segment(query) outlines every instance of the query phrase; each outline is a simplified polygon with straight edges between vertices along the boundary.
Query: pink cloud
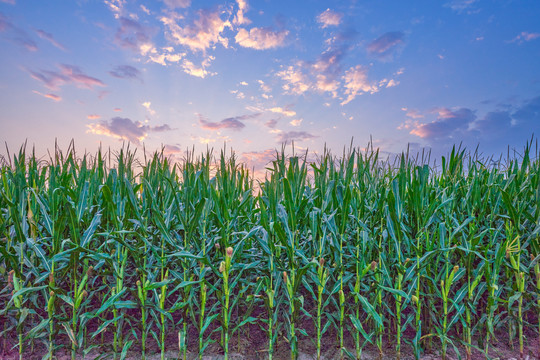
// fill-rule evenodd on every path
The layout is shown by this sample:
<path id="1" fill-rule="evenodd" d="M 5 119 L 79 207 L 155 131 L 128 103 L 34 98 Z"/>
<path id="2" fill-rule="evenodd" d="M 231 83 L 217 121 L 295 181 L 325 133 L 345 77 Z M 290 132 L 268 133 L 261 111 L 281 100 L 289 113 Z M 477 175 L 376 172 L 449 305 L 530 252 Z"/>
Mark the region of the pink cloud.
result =
<path id="1" fill-rule="evenodd" d="M 180 147 L 175 145 L 174 145 L 167 144 L 163 146 L 163 153 L 167 156 L 176 155 L 181 153 L 182 151 Z"/>
<path id="2" fill-rule="evenodd" d="M 280 107 L 275 107 L 268 109 L 270 111 L 274 113 L 277 113 L 288 117 L 292 117 L 296 115 L 296 113 L 295 111 L 290 109 L 290 106 L 288 106 L 284 108 Z"/>
<path id="3" fill-rule="evenodd" d="M 378 91 L 377 86 L 369 82 L 367 76 L 367 69 L 359 65 L 355 66 L 357 67 L 352 67 L 347 71 L 343 77 L 345 83 L 344 86 L 345 89 L 344 92 L 347 97 L 340 105 L 344 105 L 355 99 L 356 96 L 365 93 L 374 93 Z"/>
<path id="4" fill-rule="evenodd" d="M 101 118 L 101 115 L 93 114 L 91 114 L 87 116 L 87 119 L 92 120 L 96 120 Z"/>
<path id="5" fill-rule="evenodd" d="M 285 30 L 276 32 L 268 28 L 259 28 L 255 27 L 248 31 L 242 28 L 238 32 L 235 37 L 235 41 L 240 45 L 244 47 L 251 48 L 259 50 L 269 49 L 283 46 L 289 32 L 290 31 Z"/>
<path id="6" fill-rule="evenodd" d="M 319 15 L 316 17 L 318 23 L 321 24 L 321 27 L 324 28 L 331 26 L 339 26 L 341 23 L 343 16 L 343 14 L 335 12 L 329 9 L 327 9 Z"/>
<path id="7" fill-rule="evenodd" d="M 276 149 L 268 149 L 260 151 L 246 152 L 241 154 L 240 161 L 245 163 L 248 168 L 254 169 L 254 177 L 258 179 L 264 179 L 265 173 L 266 173 L 265 169 L 272 161 L 276 159 Z"/>
<path id="8" fill-rule="evenodd" d="M 208 76 L 212 76 L 217 74 L 217 73 L 209 71 L 205 69 L 210 65 L 210 59 L 212 58 L 210 58 L 203 61 L 200 66 L 195 65 L 194 63 L 186 59 L 182 62 L 182 67 L 185 73 L 189 74 L 189 75 L 201 78 L 204 78 Z"/>
<path id="9" fill-rule="evenodd" d="M 115 117 L 108 121 L 101 121 L 98 123 L 94 123 L 87 125 L 88 129 L 87 132 L 92 134 L 103 135 L 119 139 L 120 140 L 127 140 L 132 142 L 138 144 L 146 138 L 150 132 L 163 132 L 172 130 L 167 124 L 156 126 L 145 125 L 138 121 L 133 121 L 128 118 Z"/>
<path id="10" fill-rule="evenodd" d="M 420 113 L 420 111 L 416 109 L 413 109 L 403 108 L 401 109 L 407 113 L 405 115 L 410 118 L 415 119 L 424 118 L 424 115 Z"/>
<path id="11" fill-rule="evenodd" d="M 252 21 L 245 17 L 245 12 L 247 12 L 248 8 L 248 4 L 246 0 L 237 0 L 238 10 L 233 22 L 236 25 L 241 25 L 248 24 Z"/>
<path id="12" fill-rule="evenodd" d="M 205 51 L 219 42 L 227 48 L 228 42 L 226 38 L 222 37 L 221 34 L 226 28 L 232 26 L 228 20 L 222 20 L 220 16 L 220 11 L 198 10 L 198 18 L 193 21 L 193 23 L 183 27 L 179 26 L 177 22 L 177 16 L 164 16 L 160 19 L 167 28 L 169 38 L 177 44 L 187 46 L 192 52 Z"/>
<path id="13" fill-rule="evenodd" d="M 10 40 L 15 43 L 25 48 L 29 51 L 33 52 L 38 50 L 37 44 L 35 42 L 28 34 L 27 32 L 13 24 L 7 17 L 0 13 L 0 32 L 6 31 Z"/>
<path id="14" fill-rule="evenodd" d="M 37 94 L 46 98 L 48 98 L 56 102 L 58 102 L 62 100 L 61 96 L 54 94 L 50 93 L 46 94 L 34 90 L 33 93 Z"/>
<path id="15" fill-rule="evenodd" d="M 29 71 L 31 77 L 43 83 L 44 86 L 52 90 L 57 90 L 61 87 L 68 84 L 72 84 L 80 88 L 92 89 L 97 86 L 102 87 L 106 86 L 102 81 L 94 77 L 85 74 L 79 67 L 73 65 L 59 64 L 60 71 L 51 71 L 45 70 L 37 72 L 38 71 Z"/>
<path id="16" fill-rule="evenodd" d="M 300 95 L 308 91 L 311 86 L 311 82 L 309 78 L 303 71 L 302 62 L 298 62 L 295 66 L 289 66 L 285 69 L 278 72 L 277 76 L 281 78 L 285 83 L 283 86 L 283 88 L 286 92 L 291 94 Z"/>

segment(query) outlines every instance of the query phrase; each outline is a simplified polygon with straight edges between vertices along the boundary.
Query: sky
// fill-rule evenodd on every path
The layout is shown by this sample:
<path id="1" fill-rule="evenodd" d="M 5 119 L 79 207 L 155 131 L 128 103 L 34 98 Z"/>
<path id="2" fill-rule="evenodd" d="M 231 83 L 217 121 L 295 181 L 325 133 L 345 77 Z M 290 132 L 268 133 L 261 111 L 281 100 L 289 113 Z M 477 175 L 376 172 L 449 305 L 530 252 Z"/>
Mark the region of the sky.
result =
<path id="1" fill-rule="evenodd" d="M 364 148 L 369 141 L 383 154 L 428 150 L 435 156 L 448 153 L 456 143 L 490 156 L 522 149 L 528 140 L 540 133 L 540 1 L 496 0 L 405 1 L 349 0 L 339 1 L 291 0 L 132 0 L 0 0 L 0 139 L 13 152 L 26 142 L 43 155 L 57 143 L 65 149 L 73 138 L 78 151 L 95 152 L 99 147 L 117 149 L 130 142 L 130 147 L 148 151 L 161 150 L 174 159 L 181 159 L 187 150 L 233 149 L 238 158 L 255 167 L 263 167 L 284 143 L 317 155 L 325 146 L 338 154 L 351 144 Z"/>

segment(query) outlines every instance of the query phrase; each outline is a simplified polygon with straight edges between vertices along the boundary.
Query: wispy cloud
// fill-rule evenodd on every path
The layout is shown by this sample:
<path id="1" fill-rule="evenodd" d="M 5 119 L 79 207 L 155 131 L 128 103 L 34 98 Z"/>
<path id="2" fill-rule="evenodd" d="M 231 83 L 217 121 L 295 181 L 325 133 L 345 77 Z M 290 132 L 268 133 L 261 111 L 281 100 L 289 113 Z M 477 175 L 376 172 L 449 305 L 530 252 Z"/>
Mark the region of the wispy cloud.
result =
<path id="1" fill-rule="evenodd" d="M 305 131 L 290 131 L 288 132 L 282 132 L 278 135 L 277 140 L 280 143 L 284 143 L 294 141 L 299 141 L 312 139 L 317 137 Z"/>
<path id="2" fill-rule="evenodd" d="M 52 100 L 56 102 L 58 102 L 62 100 L 61 96 L 55 94 L 49 93 L 47 94 L 39 92 L 40 91 L 32 90 L 34 91 L 32 92 L 36 94 Z"/>
<path id="3" fill-rule="evenodd" d="M 337 92 L 340 85 L 339 76 L 342 71 L 341 62 L 347 51 L 347 46 L 342 45 L 340 46 L 335 46 L 324 52 L 311 66 L 312 72 L 315 75 L 316 79 L 313 86 L 320 92 L 330 92 L 334 98 L 337 97 Z"/>
<path id="4" fill-rule="evenodd" d="M 179 17 L 172 14 L 161 17 L 161 22 L 165 25 L 168 30 L 167 34 L 170 39 L 177 44 L 186 46 L 193 52 L 205 51 L 219 43 L 226 47 L 228 46 L 228 39 L 220 35 L 226 28 L 231 27 L 229 20 L 223 20 L 220 15 L 222 11 L 216 10 L 213 11 L 201 9 L 196 12 L 198 16 L 191 24 L 181 27 L 178 23 Z"/>
<path id="5" fill-rule="evenodd" d="M 252 119 L 260 116 L 262 113 L 256 113 L 254 114 L 250 114 L 238 116 L 234 117 L 226 118 L 218 122 L 214 122 L 210 121 L 206 118 L 199 114 L 199 122 L 202 129 L 208 130 L 215 131 L 223 129 L 230 129 L 238 131 L 243 129 L 246 125 L 241 121 Z"/>
<path id="6" fill-rule="evenodd" d="M 8 39 L 17 44 L 23 47 L 27 50 L 33 52 L 38 50 L 37 44 L 35 42 L 28 34 L 26 31 L 13 24 L 4 14 L 0 12 L 0 32 L 6 32 Z"/>
<path id="7" fill-rule="evenodd" d="M 104 2 L 112 13 L 113 13 L 115 18 L 118 19 L 121 15 L 123 12 L 124 7 L 126 2 L 126 0 L 104 0 Z"/>
<path id="8" fill-rule="evenodd" d="M 145 125 L 138 121 L 133 121 L 128 118 L 115 117 L 108 121 L 100 121 L 100 122 L 87 125 L 89 133 L 108 136 L 122 140 L 127 140 L 136 144 L 140 144 L 151 132 L 162 132 L 169 131 L 172 129 L 166 124 L 159 126 L 153 126 Z"/>
<path id="9" fill-rule="evenodd" d="M 72 84 L 80 88 L 92 89 L 97 86 L 102 87 L 107 86 L 100 80 L 86 74 L 77 66 L 64 64 L 59 64 L 60 71 L 50 71 L 46 70 L 36 71 L 29 71 L 31 77 L 43 83 L 44 86 L 52 90 L 57 90 L 61 87 L 67 84 Z"/>
<path id="10" fill-rule="evenodd" d="M 64 51 L 67 51 L 67 49 L 60 43 L 56 40 L 52 34 L 48 33 L 43 30 L 37 29 L 39 30 L 36 30 L 37 35 L 41 38 L 48 41 L 54 46 Z"/>
<path id="11" fill-rule="evenodd" d="M 156 51 L 151 39 L 153 30 L 147 27 L 142 25 L 136 20 L 125 17 L 119 17 L 120 26 L 115 35 L 115 42 L 123 48 L 131 50 L 138 54 L 145 55 Z"/>
<path id="12" fill-rule="evenodd" d="M 274 129 L 276 126 L 278 122 L 278 119 L 271 119 L 265 122 L 265 126 L 270 127 L 268 128 Z"/>
<path id="13" fill-rule="evenodd" d="M 532 33 L 524 31 L 511 40 L 511 42 L 515 42 L 520 43 L 527 42 L 540 38 L 540 33 Z"/>
<path id="14" fill-rule="evenodd" d="M 141 4 L 140 7 L 141 10 L 148 15 L 152 14 L 151 13 L 151 11 L 145 6 Z"/>
<path id="15" fill-rule="evenodd" d="M 347 96 L 345 100 L 341 102 L 341 105 L 345 105 L 355 99 L 356 96 L 365 93 L 374 93 L 378 91 L 377 86 L 373 84 L 368 80 L 367 73 L 367 68 L 357 65 L 356 67 L 352 67 L 347 71 L 343 77 L 344 81 L 344 94 Z"/>
<path id="16" fill-rule="evenodd" d="M 16 3 L 16 1 L 14 0 L 0 0 L 0 2 L 6 3 L 8 4 L 15 5 Z"/>
<path id="17" fill-rule="evenodd" d="M 163 0 L 163 1 L 170 9 L 181 8 L 186 8 L 190 6 L 191 4 L 191 0 Z"/>
<path id="18" fill-rule="evenodd" d="M 478 0 L 454 0 L 445 4 L 445 6 L 450 8 L 455 11 L 460 13 L 466 10 L 471 8 Z"/>
<path id="19" fill-rule="evenodd" d="M 92 120 L 97 120 L 101 118 L 101 115 L 95 114 L 91 114 L 87 116 L 87 119 Z"/>
<path id="20" fill-rule="evenodd" d="M 323 12 L 317 16 L 317 22 L 320 24 L 321 28 L 325 28 L 331 26 L 339 26 L 341 23 L 343 17 L 342 13 L 335 12 L 329 9 L 328 9 Z"/>
<path id="21" fill-rule="evenodd" d="M 368 53 L 379 58 L 384 59 L 390 58 L 399 45 L 404 43 L 404 33 L 399 31 L 392 32 L 388 32 L 382 35 L 370 43 L 369 43 L 367 47 Z"/>
<path id="22" fill-rule="evenodd" d="M 279 31 L 274 31 L 269 28 L 260 28 L 254 27 L 248 31 L 242 28 L 238 32 L 235 37 L 235 42 L 244 47 L 260 50 L 275 48 L 283 46 L 290 31 L 285 30 Z"/>
<path id="23" fill-rule="evenodd" d="M 409 109 L 405 107 L 401 109 L 401 110 L 406 112 L 406 116 L 413 119 L 417 119 L 424 118 L 424 116 L 419 110 L 415 109 Z"/>
<path id="24" fill-rule="evenodd" d="M 118 65 L 120 66 L 116 66 L 113 70 L 109 72 L 110 75 L 117 78 L 126 79 L 141 79 L 140 77 L 141 73 L 138 69 L 130 65 Z"/>

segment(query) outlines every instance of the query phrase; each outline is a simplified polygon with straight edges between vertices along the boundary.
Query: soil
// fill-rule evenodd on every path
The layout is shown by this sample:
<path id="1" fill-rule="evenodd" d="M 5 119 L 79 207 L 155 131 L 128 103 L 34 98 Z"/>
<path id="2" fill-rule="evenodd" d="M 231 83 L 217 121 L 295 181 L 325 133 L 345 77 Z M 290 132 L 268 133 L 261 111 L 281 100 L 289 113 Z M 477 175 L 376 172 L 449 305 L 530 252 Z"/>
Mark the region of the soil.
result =
<path id="1" fill-rule="evenodd" d="M 229 360 L 258 360 L 267 358 L 265 333 L 256 325 L 250 325 L 239 334 L 235 334 L 231 339 L 229 347 Z M 497 342 L 491 342 L 489 353 L 490 358 L 503 360 L 519 359 L 519 346 L 516 339 L 511 347 L 508 341 L 508 334 L 502 332 L 497 334 Z M 368 360 L 375 359 L 386 360 L 397 358 L 392 339 L 387 339 L 381 356 L 374 345 L 368 345 L 363 349 L 362 358 Z M 113 359 L 113 354 L 110 344 L 112 340 L 111 334 L 107 334 L 103 345 L 85 355 L 79 354 L 76 358 L 86 360 Z M 534 332 L 525 333 L 525 360 L 540 360 L 540 339 Z M 336 346 L 336 334 L 329 330 L 323 339 L 322 360 L 339 359 L 339 350 Z M 298 360 L 307 360 L 316 359 L 316 347 L 310 338 L 300 338 Z M 18 353 L 16 348 L 12 349 L 16 339 L 2 339 L 0 343 L 0 360 L 13 360 L 18 359 Z M 284 336 L 279 336 L 274 353 L 274 360 L 286 360 L 290 359 L 289 345 Z M 165 359 L 180 359 L 178 352 L 177 334 L 171 334 L 167 340 Z M 44 345 L 36 343 L 32 352 L 29 345 L 23 355 L 23 359 L 34 360 L 42 359 L 46 353 L 46 349 Z M 220 360 L 224 358 L 222 348 L 216 341 L 205 350 L 204 360 Z M 56 352 L 56 360 L 71 360 L 68 338 L 60 335 L 56 340 L 64 347 Z M 157 360 L 161 359 L 158 347 L 154 340 L 148 337 L 147 360 Z M 197 359 L 197 339 L 194 333 L 189 335 L 187 360 Z M 432 350 L 425 352 L 421 359 L 426 360 L 441 359 L 438 340 L 434 338 Z M 141 359 L 140 347 L 135 340 L 126 357 L 127 360 Z M 410 346 L 403 344 L 401 354 L 401 360 L 410 360 L 415 358 Z M 354 354 L 353 338 L 347 338 L 344 345 Z M 459 358 L 450 345 L 447 360 L 455 360 Z M 473 350 L 473 360 L 485 359 L 484 355 L 477 350 Z M 212 338 L 219 341 L 219 333 L 214 333 Z M 464 360 L 465 349 L 461 348 L 460 352 Z"/>

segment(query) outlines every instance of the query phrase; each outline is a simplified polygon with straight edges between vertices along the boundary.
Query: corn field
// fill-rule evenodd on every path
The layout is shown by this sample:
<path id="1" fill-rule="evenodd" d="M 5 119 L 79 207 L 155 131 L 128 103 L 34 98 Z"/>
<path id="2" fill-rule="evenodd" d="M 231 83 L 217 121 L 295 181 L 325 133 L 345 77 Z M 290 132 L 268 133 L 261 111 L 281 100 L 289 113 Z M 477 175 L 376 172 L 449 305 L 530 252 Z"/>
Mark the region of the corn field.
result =
<path id="1" fill-rule="evenodd" d="M 540 161 L 530 142 L 523 151 L 502 161 L 480 160 L 477 155 L 455 148 L 433 168 L 424 157 L 404 154 L 392 161 L 382 160 L 377 150 L 346 149 L 339 157 L 326 150 L 311 162 L 305 154 L 286 155 L 285 148 L 277 151 L 264 180 L 256 181 L 231 152 L 188 154 L 180 163 L 173 163 L 160 152 L 141 160 L 130 149 L 79 156 L 71 146 L 65 153 L 57 150 L 48 161 L 41 161 L 23 147 L 16 155 L 5 159 L 0 178 L 0 345 L 4 352 L 17 352 L 22 360 L 40 348 L 44 359 L 53 359 L 59 351 L 69 351 L 75 360 L 97 349 L 119 360 L 135 350 L 142 359 L 157 351 L 163 360 L 167 351 L 175 351 L 178 359 L 201 357 L 218 344 L 226 359 L 231 355 L 233 339 L 249 337 L 254 328 L 266 336 L 261 358 L 283 358 L 277 349 L 287 349 L 287 358 L 296 359 L 305 341 L 313 341 L 314 357 L 322 359 L 325 346 L 336 346 L 338 357 L 360 359 L 367 346 L 399 357 L 406 351 L 417 359 L 426 353 L 471 359 L 474 354 L 488 355 L 501 334 L 518 355 L 527 356 L 527 345 L 539 349 L 540 313 Z"/>

